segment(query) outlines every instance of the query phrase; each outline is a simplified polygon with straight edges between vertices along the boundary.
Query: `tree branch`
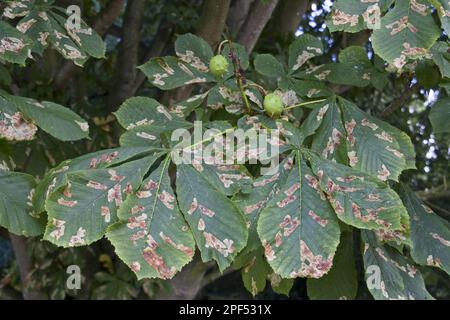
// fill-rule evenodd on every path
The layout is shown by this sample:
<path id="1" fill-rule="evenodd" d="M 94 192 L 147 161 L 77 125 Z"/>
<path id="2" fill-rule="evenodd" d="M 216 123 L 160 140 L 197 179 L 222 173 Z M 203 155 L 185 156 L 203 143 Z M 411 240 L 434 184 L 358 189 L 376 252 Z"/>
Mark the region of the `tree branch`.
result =
<path id="1" fill-rule="evenodd" d="M 437 200 L 442 199 L 442 200 L 446 199 L 450 199 L 450 189 L 446 189 L 445 185 L 441 185 L 441 186 L 434 187 L 430 190 L 418 191 L 416 194 L 423 200 Z"/>
<path id="2" fill-rule="evenodd" d="M 103 36 L 114 23 L 117 18 L 122 12 L 125 4 L 125 0 L 114 0 L 110 1 L 103 11 L 101 11 L 92 24 L 92 28 L 101 36 Z"/>
<path id="3" fill-rule="evenodd" d="M 229 12 L 227 19 L 227 25 L 230 32 L 233 38 L 235 37 L 241 28 L 247 17 L 251 6 L 254 0 L 236 0 L 231 4 Z"/>
<path id="4" fill-rule="evenodd" d="M 420 88 L 419 82 L 414 84 L 415 85 L 409 86 L 409 80 L 406 86 L 406 87 L 406 88 L 402 94 L 391 102 L 391 104 L 381 112 L 380 116 L 381 118 L 385 118 L 391 115 L 398 109 L 405 105 L 410 99 Z"/>
<path id="5" fill-rule="evenodd" d="M 114 22 L 117 18 L 122 12 L 124 6 L 125 0 L 111 0 L 108 4 L 98 15 L 92 25 L 92 27 L 100 36 L 104 36 L 107 30 L 112 26 Z M 73 74 L 74 70 L 78 68 L 72 61 L 68 60 L 64 62 L 64 63 L 59 72 L 55 78 L 55 86 L 59 89 L 63 88 L 67 81 Z"/>
<path id="6" fill-rule="evenodd" d="M 274 10 L 278 4 L 279 0 L 262 1 L 260 0 L 253 3 L 248 16 L 244 24 L 238 34 L 237 38 L 237 42 L 243 45 L 246 49 L 248 53 L 252 52 L 264 28 L 268 22 L 271 17 Z"/>
<path id="7" fill-rule="evenodd" d="M 293 33 L 297 30 L 299 26 L 303 16 L 309 7 L 309 0 L 287 0 L 281 1 L 275 16 L 276 18 L 275 28 L 279 34 L 286 36 L 291 33 Z"/>
<path id="8" fill-rule="evenodd" d="M 144 10 L 144 0 L 134 0 L 128 2 L 125 13 L 122 31 L 122 39 L 117 60 L 117 66 L 114 84 L 108 99 L 108 109 L 112 111 L 116 109 L 122 102 L 132 95 L 137 72 L 139 44 L 140 40 L 140 34 L 141 22 Z"/>
<path id="9" fill-rule="evenodd" d="M 227 17 L 231 0 L 223 0 L 219 1 L 215 0 L 206 0 L 203 8 L 197 35 L 201 37 L 209 43 L 211 47 L 215 47 L 219 43 L 223 30 L 225 26 L 225 22 Z"/>
<path id="10" fill-rule="evenodd" d="M 42 300 L 47 299 L 46 295 L 43 293 L 29 288 L 29 277 L 32 270 L 32 264 L 30 258 L 28 254 L 27 243 L 27 239 L 24 237 L 15 235 L 10 233 L 11 242 L 14 252 L 19 269 L 22 285 L 22 295 L 25 300 Z"/>

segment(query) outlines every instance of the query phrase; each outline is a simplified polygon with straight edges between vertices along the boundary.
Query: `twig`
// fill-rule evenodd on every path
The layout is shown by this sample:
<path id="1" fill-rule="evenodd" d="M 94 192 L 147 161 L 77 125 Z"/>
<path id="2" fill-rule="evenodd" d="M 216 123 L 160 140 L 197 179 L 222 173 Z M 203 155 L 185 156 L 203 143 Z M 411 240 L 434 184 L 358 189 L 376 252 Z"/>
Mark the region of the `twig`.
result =
<path id="1" fill-rule="evenodd" d="M 27 243 L 27 239 L 24 237 L 15 235 L 10 233 L 11 242 L 14 252 L 19 269 L 22 285 L 22 294 L 25 300 L 42 300 L 47 298 L 43 293 L 36 290 L 31 289 L 28 287 L 29 283 L 29 277 L 32 270 L 32 264 L 30 258 L 28 254 Z"/>
<path id="2" fill-rule="evenodd" d="M 284 110 L 289 110 L 297 107 L 304 106 L 317 103 L 323 102 L 327 100 L 328 99 L 318 99 L 320 100 L 309 101 L 296 104 L 285 108 Z"/>
<path id="3" fill-rule="evenodd" d="M 251 109 L 244 87 L 244 83 L 246 83 L 246 78 L 245 80 L 244 72 L 241 66 L 240 60 L 233 47 L 232 41 L 229 39 L 231 39 L 229 36 L 228 43 L 230 50 L 229 54 L 231 59 L 233 63 L 234 71 L 236 79 L 237 84 L 239 88 L 241 95 L 246 107 L 248 113 L 251 113 Z"/>
<path id="4" fill-rule="evenodd" d="M 415 83 L 415 84 L 409 87 L 409 81 L 407 85 L 407 87 L 402 94 L 393 101 L 392 101 L 390 105 L 381 112 L 380 116 L 381 118 L 385 118 L 389 116 L 395 112 L 396 110 L 400 108 L 409 101 L 413 94 L 417 92 L 418 91 L 420 87 L 419 83 Z"/>
<path id="5" fill-rule="evenodd" d="M 110 111 L 114 111 L 122 102 L 132 95 L 137 72 L 138 56 L 139 44 L 141 37 L 141 33 L 140 32 L 144 6 L 144 0 L 134 0 L 127 3 L 122 31 L 122 39 L 117 60 L 117 71 L 116 71 L 114 84 L 109 97 L 107 105 Z"/>

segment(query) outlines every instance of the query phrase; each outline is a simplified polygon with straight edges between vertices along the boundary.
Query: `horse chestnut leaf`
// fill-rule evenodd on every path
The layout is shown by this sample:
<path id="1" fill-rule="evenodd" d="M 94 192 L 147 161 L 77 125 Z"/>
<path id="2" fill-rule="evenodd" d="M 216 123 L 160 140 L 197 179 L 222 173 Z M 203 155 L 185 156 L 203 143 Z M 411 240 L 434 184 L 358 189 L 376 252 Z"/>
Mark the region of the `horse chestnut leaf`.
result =
<path id="1" fill-rule="evenodd" d="M 276 117 L 280 116 L 283 110 L 283 103 L 281 98 L 278 94 L 274 93 L 270 93 L 265 96 L 264 101 L 264 109 L 267 114 L 271 117 Z"/>
<path id="2" fill-rule="evenodd" d="M 227 73 L 229 63 L 227 59 L 222 55 L 217 55 L 213 57 L 212 57 L 210 61 L 210 65 L 209 65 L 211 73 L 217 77 L 221 78 L 226 71 Z"/>

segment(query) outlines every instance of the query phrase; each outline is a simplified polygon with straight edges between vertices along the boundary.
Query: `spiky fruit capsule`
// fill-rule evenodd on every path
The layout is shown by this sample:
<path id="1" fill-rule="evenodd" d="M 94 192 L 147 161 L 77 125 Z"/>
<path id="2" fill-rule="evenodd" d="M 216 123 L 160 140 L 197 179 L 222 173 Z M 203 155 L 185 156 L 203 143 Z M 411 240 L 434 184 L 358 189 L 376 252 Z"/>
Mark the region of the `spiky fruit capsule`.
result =
<path id="1" fill-rule="evenodd" d="M 271 117 L 276 117 L 280 116 L 283 110 L 283 103 L 281 98 L 278 94 L 274 93 L 270 93 L 265 96 L 264 101 L 264 109 L 267 114 Z"/>
<path id="2" fill-rule="evenodd" d="M 210 61 L 210 65 L 209 65 L 211 73 L 217 77 L 222 77 L 224 73 L 228 70 L 228 66 L 229 64 L 226 58 L 222 55 L 217 55 L 213 57 L 212 57 Z"/>

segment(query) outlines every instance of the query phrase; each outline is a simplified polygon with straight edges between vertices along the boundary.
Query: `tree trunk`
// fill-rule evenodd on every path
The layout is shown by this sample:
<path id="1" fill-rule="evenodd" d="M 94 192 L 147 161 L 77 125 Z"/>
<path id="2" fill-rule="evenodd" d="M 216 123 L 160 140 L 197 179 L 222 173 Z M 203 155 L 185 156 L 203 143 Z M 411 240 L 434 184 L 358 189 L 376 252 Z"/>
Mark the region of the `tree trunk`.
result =
<path id="1" fill-rule="evenodd" d="M 254 2 L 251 8 L 248 16 L 244 24 L 238 34 L 237 38 L 237 42 L 243 45 L 246 49 L 248 53 L 252 52 L 264 28 L 268 22 L 279 1 L 280 0 L 271 0 L 269 1 L 258 1 Z"/>
<path id="2" fill-rule="evenodd" d="M 231 5 L 227 19 L 227 25 L 231 34 L 234 39 L 244 23 L 248 15 L 251 6 L 254 0 L 237 0 Z"/>
<path id="3" fill-rule="evenodd" d="M 303 16 L 307 10 L 309 6 L 309 0 L 285 0 L 281 1 L 275 17 L 276 21 L 274 28 L 275 28 L 278 34 L 285 38 L 290 34 L 295 32 L 299 26 Z"/>
<path id="4" fill-rule="evenodd" d="M 22 287 L 22 295 L 25 300 L 42 300 L 47 299 L 47 296 L 43 293 L 29 288 L 29 277 L 32 270 L 32 264 L 29 256 L 27 243 L 27 239 L 24 237 L 11 234 L 10 233 L 10 237 L 16 259 L 19 269 L 21 279 Z"/>
<path id="5" fill-rule="evenodd" d="M 122 31 L 122 39 L 117 60 L 117 69 L 115 77 L 115 81 L 110 94 L 107 107 L 110 111 L 115 111 L 120 104 L 132 95 L 137 72 L 139 43 L 140 41 L 140 32 L 141 24 L 144 8 L 144 0 L 134 0 L 127 3 Z"/>

